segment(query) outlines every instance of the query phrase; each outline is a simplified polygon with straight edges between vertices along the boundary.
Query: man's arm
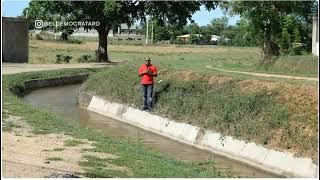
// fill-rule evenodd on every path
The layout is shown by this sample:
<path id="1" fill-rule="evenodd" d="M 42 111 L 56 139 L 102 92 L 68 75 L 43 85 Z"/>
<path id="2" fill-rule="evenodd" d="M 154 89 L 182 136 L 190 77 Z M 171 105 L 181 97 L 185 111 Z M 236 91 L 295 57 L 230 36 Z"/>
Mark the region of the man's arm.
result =
<path id="1" fill-rule="evenodd" d="M 150 72 L 149 74 L 152 76 L 157 77 L 157 72 L 153 73 Z"/>
<path id="2" fill-rule="evenodd" d="M 157 69 L 155 67 L 153 72 L 150 71 L 149 75 L 150 74 L 152 76 L 157 77 Z"/>

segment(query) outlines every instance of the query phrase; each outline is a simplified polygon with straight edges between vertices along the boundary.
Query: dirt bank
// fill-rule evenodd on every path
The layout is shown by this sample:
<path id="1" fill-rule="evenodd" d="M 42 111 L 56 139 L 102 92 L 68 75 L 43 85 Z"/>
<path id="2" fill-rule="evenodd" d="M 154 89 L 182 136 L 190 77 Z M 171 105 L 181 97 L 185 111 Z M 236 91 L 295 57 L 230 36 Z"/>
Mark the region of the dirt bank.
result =
<path id="1" fill-rule="evenodd" d="M 111 154 L 91 152 L 86 150 L 94 148 L 93 142 L 81 139 L 82 143 L 74 146 L 66 145 L 66 142 L 75 140 L 73 137 L 62 134 L 35 134 L 31 133 L 31 127 L 18 117 L 14 116 L 9 116 L 3 123 L 4 127 L 11 126 L 10 130 L 7 130 L 2 133 L 2 149 L 3 157 L 2 161 L 3 165 L 3 177 L 10 178 L 17 178 L 22 177 L 26 178 L 45 177 L 81 177 L 85 170 L 83 167 L 79 166 L 79 162 L 83 161 L 82 156 L 96 156 L 102 158 L 115 158 L 117 157 Z M 113 167 L 118 169 L 117 167 Z"/>

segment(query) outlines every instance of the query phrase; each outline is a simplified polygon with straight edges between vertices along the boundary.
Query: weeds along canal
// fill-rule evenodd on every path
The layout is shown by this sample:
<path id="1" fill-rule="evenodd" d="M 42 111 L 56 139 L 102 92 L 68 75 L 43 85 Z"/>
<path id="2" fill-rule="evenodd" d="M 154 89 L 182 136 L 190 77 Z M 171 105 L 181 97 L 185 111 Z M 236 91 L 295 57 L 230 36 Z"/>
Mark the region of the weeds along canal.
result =
<path id="1" fill-rule="evenodd" d="M 81 84 L 77 85 L 69 85 L 56 87 L 44 88 L 32 91 L 32 92 L 24 96 L 24 100 L 36 106 L 43 107 L 64 117 L 67 119 L 72 120 L 86 127 L 98 129 L 108 136 L 113 137 L 122 137 L 126 138 L 139 139 L 140 141 L 145 147 L 153 149 L 160 152 L 165 155 L 176 159 L 183 160 L 201 162 L 211 159 L 215 162 L 216 168 L 222 171 L 230 171 L 234 176 L 247 177 L 279 177 L 272 174 L 226 158 L 213 154 L 209 152 L 192 147 L 161 136 L 141 129 L 105 116 L 100 115 L 78 107 L 76 102 L 77 94 Z"/>

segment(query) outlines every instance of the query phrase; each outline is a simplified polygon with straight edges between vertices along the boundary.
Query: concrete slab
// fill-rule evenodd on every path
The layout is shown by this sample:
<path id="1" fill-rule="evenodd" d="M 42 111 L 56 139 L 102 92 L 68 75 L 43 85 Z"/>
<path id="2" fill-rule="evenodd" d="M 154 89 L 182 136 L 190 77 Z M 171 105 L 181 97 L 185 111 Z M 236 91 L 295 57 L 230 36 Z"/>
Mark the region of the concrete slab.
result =
<path id="1" fill-rule="evenodd" d="M 262 146 L 261 145 L 257 145 L 254 143 L 247 143 L 240 153 L 239 152 L 239 156 L 246 157 L 251 160 L 254 161 L 258 162 L 263 163 L 268 153 L 268 150 Z"/>

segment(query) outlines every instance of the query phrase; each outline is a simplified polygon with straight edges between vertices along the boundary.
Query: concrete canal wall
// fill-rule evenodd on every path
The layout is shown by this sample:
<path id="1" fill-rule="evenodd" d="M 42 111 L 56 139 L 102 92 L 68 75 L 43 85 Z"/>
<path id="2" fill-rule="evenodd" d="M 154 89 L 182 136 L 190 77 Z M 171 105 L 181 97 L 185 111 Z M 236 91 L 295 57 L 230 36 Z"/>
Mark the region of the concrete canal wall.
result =
<path id="1" fill-rule="evenodd" d="M 23 94 L 17 94 L 19 95 L 23 95 L 28 93 L 32 91 L 33 90 L 46 87 L 50 87 L 66 85 L 71 84 L 77 84 L 82 83 L 87 79 L 90 74 L 83 74 L 79 75 L 75 75 L 69 76 L 59 77 L 44 79 L 32 79 L 34 80 L 27 81 L 24 83 L 24 87 L 21 88 L 25 89 L 21 92 Z"/>
<path id="2" fill-rule="evenodd" d="M 83 91 L 81 87 L 78 98 L 78 103 L 83 107 L 89 110 L 141 128 L 167 137 L 193 146 L 198 148 L 207 150 L 217 154 L 222 155 L 231 159 L 237 160 L 264 170 L 284 176 L 289 177 L 318 177 L 318 166 L 312 162 L 312 158 L 303 158 L 294 156 L 292 153 L 286 152 L 282 152 L 269 149 L 257 144 L 235 139 L 229 136 L 222 136 L 221 134 L 207 130 L 200 129 L 199 127 L 194 126 L 184 123 L 178 122 L 152 114 L 148 112 L 139 110 L 116 102 L 113 102 Z"/>

